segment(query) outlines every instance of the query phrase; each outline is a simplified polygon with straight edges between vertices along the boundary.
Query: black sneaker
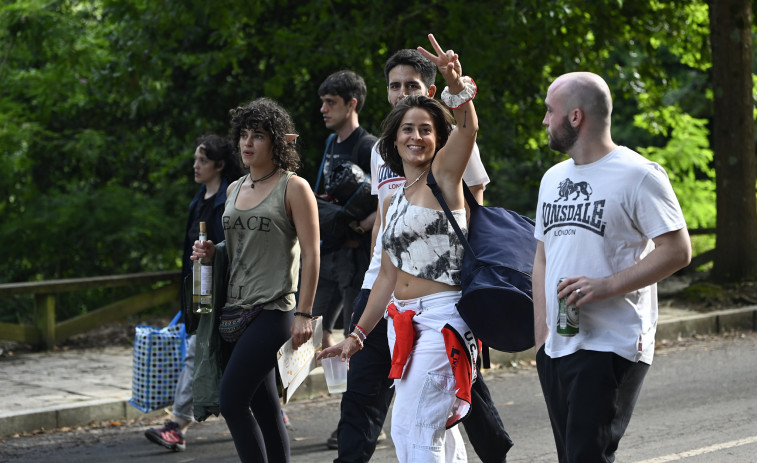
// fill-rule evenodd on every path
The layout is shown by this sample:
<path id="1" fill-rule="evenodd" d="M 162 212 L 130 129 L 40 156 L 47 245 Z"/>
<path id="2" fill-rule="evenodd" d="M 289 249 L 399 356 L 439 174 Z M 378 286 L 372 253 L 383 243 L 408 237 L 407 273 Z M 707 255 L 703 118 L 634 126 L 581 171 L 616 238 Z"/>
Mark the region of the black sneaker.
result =
<path id="1" fill-rule="evenodd" d="M 327 447 L 330 449 L 334 450 L 338 449 L 338 437 L 337 430 L 335 430 L 327 440 Z"/>
<path id="2" fill-rule="evenodd" d="M 186 441 L 184 436 L 179 430 L 179 425 L 172 421 L 167 421 L 162 429 L 151 428 L 145 431 L 145 436 L 151 441 L 155 443 L 177 452 L 186 450 Z"/>

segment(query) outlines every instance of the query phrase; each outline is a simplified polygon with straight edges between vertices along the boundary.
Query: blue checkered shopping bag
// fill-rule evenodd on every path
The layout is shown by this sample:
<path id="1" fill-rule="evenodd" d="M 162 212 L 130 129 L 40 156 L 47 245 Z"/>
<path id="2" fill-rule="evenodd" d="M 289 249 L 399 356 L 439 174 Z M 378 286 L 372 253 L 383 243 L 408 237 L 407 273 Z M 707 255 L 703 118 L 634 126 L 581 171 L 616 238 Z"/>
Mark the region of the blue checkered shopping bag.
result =
<path id="1" fill-rule="evenodd" d="M 178 323 L 181 313 L 180 311 L 167 327 L 159 328 L 148 325 L 138 325 L 136 329 L 133 353 L 132 397 L 128 402 L 139 410 L 146 413 L 173 404 L 175 387 L 182 370 L 186 353 L 186 334 L 184 324 Z"/>

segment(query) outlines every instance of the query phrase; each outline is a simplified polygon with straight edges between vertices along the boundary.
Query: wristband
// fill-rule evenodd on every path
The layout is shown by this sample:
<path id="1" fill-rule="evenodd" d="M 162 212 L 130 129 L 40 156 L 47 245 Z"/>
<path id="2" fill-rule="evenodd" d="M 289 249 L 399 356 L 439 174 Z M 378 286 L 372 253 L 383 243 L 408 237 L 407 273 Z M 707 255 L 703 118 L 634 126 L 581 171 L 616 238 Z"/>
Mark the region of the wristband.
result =
<path id="1" fill-rule="evenodd" d="M 354 338 L 357 342 L 359 346 L 359 350 L 362 350 L 363 348 L 363 342 L 360 338 L 358 334 L 355 334 L 357 333 L 353 331 L 347 336 L 353 338 Z"/>
<path id="2" fill-rule="evenodd" d="M 365 330 L 363 328 L 356 324 L 355 327 L 355 332 L 356 332 L 361 336 L 363 341 L 367 338 L 367 334 Z"/>
<path id="3" fill-rule="evenodd" d="M 295 313 L 294 311 L 294 316 L 298 316 L 305 317 L 312 320 L 314 317 L 310 314 L 305 313 L 296 311 Z"/>
<path id="4" fill-rule="evenodd" d="M 457 109 L 475 97 L 477 93 L 477 86 L 471 77 L 467 76 L 463 76 L 461 79 L 466 87 L 462 91 L 456 94 L 451 94 L 447 85 L 442 92 L 441 97 L 442 101 L 451 109 Z"/>

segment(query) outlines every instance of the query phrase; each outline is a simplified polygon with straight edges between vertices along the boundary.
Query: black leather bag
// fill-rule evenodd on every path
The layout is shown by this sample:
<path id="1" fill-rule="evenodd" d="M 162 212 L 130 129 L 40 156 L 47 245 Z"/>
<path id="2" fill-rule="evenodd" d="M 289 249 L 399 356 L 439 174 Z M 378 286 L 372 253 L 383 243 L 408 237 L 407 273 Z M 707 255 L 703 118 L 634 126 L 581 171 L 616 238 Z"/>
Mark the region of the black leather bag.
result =
<path id="1" fill-rule="evenodd" d="M 365 174 L 358 165 L 346 160 L 334 168 L 330 178 L 330 188 L 326 190 L 327 194 L 334 199 L 336 203 L 343 205 L 346 214 L 357 220 L 361 220 L 373 212 L 377 210 L 377 198 L 371 192 L 371 185 L 370 176 Z"/>
<path id="2" fill-rule="evenodd" d="M 427 182 L 439 202 L 465 248 L 461 271 L 461 283 L 462 295 L 457 305 L 460 315 L 474 333 L 486 346 L 505 352 L 521 352 L 534 346 L 534 329 L 532 287 L 531 277 L 537 240 L 533 237 L 535 221 L 505 208 L 479 205 L 469 188 L 463 183 L 465 198 L 471 211 L 467 239 L 454 218 L 431 172 L 428 173 Z"/>

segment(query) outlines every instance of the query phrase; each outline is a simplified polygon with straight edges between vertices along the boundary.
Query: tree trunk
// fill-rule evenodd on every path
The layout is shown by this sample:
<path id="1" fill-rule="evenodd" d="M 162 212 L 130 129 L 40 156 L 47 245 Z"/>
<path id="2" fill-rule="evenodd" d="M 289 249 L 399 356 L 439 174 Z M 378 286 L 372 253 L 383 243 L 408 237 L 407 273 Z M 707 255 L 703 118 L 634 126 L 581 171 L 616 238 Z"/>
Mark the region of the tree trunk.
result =
<path id="1" fill-rule="evenodd" d="M 752 0 L 711 0 L 710 5 L 710 36 L 711 40 L 714 101 L 713 132 L 713 145 L 715 156 L 717 207 L 716 248 L 711 279 L 721 282 L 731 282 L 757 278 L 757 206 L 755 186 L 757 174 L 755 170 L 754 109 L 752 90 Z"/>

